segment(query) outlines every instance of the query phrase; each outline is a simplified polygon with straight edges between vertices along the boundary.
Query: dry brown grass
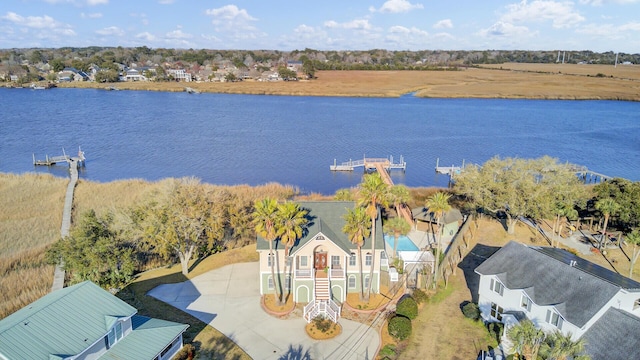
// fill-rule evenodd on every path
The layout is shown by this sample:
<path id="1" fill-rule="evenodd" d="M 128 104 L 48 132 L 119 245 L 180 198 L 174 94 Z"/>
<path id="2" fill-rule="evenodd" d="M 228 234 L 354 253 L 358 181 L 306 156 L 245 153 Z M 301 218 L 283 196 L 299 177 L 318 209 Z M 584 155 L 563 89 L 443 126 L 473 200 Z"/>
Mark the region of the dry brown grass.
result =
<path id="1" fill-rule="evenodd" d="M 50 291 L 53 277 L 53 267 L 44 263 L 44 252 L 47 246 L 59 239 L 64 197 L 66 190 L 67 180 L 54 177 L 47 174 L 26 174 L 22 175 L 0 174 L 0 318 L 4 318 L 27 304 L 36 300 Z"/>
<path id="2" fill-rule="evenodd" d="M 8 174 L 0 174 L 0 260 L 23 251 L 53 243 L 60 237 L 60 228 L 62 220 L 62 213 L 68 180 L 54 177 L 48 174 L 26 174 L 22 175 Z"/>
<path id="3" fill-rule="evenodd" d="M 318 71 L 316 80 L 291 82 L 266 82 L 248 81 L 232 83 L 178 83 L 132 82 L 115 84 L 120 89 L 162 91 L 182 91 L 188 86 L 202 92 L 245 94 L 323 96 L 382 97 L 395 97 L 414 92 L 420 97 L 457 98 L 522 98 L 545 99 L 606 99 L 640 101 L 640 66 L 620 66 L 557 64 L 514 64 L 484 65 L 480 68 L 462 68 L 458 71 Z M 114 84 L 78 83 L 67 83 L 60 87 L 84 87 L 105 88 Z M 600 73 L 607 77 L 595 77 Z"/>

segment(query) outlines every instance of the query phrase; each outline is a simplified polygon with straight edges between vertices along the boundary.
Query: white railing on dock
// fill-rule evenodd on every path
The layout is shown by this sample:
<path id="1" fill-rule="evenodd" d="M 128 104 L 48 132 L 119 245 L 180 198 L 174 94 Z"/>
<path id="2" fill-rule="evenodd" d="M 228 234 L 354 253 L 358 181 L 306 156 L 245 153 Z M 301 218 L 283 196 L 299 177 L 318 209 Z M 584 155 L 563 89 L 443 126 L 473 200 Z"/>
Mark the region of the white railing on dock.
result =
<path id="1" fill-rule="evenodd" d="M 355 160 L 351 160 L 338 164 L 335 158 L 333 165 L 330 165 L 330 171 L 352 171 L 358 167 L 362 167 L 373 168 L 377 164 L 384 164 L 384 168 L 388 170 L 393 169 L 399 169 L 406 170 L 406 163 L 404 160 L 403 156 L 400 156 L 400 162 L 394 163 L 392 155 L 388 158 L 366 158 Z"/>

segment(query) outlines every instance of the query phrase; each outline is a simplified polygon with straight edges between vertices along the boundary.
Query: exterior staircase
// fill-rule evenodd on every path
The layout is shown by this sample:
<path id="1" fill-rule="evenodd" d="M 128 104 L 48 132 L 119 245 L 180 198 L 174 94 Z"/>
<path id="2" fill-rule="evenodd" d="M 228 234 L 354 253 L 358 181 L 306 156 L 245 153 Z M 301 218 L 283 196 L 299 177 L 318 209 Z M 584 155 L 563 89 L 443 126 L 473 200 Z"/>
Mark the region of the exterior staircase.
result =
<path id="1" fill-rule="evenodd" d="M 330 293 L 330 286 L 329 279 L 327 278 L 316 278 L 315 281 L 315 300 L 328 300 L 331 298 Z"/>
<path id="2" fill-rule="evenodd" d="M 323 315 L 336 323 L 341 313 L 341 308 L 331 299 L 330 288 L 330 282 L 328 278 L 315 278 L 315 287 L 314 291 L 315 299 L 304 307 L 303 316 L 308 323 L 312 321 L 317 315 Z"/>

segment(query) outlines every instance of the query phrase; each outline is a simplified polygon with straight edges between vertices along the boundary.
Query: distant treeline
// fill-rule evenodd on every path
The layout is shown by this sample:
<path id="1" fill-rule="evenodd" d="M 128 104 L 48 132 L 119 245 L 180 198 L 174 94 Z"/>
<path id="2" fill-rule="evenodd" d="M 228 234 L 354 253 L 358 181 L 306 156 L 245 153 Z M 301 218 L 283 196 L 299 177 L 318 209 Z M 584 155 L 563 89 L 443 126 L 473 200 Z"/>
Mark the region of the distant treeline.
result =
<path id="1" fill-rule="evenodd" d="M 285 64 L 290 61 L 311 62 L 316 70 L 409 70 L 432 69 L 439 67 L 449 67 L 512 62 L 531 63 L 553 63 L 557 62 L 574 63 L 614 64 L 616 60 L 620 63 L 628 62 L 635 64 L 640 63 L 640 53 L 632 54 L 609 52 L 599 53 L 587 50 L 575 51 L 552 50 L 548 51 L 520 50 L 495 50 L 475 51 L 453 50 L 392 51 L 383 49 L 361 50 L 330 50 L 324 51 L 309 49 L 288 51 L 268 50 L 235 50 L 150 48 L 145 46 L 129 48 L 119 47 L 93 47 L 79 48 L 70 47 L 58 48 L 0 49 L 0 64 L 5 66 L 18 65 L 24 66 L 42 64 L 73 66 L 79 69 L 87 68 L 92 64 L 105 68 L 111 68 L 115 64 L 147 66 L 170 64 L 186 68 L 205 65 L 218 66 L 252 67 L 268 69 Z"/>

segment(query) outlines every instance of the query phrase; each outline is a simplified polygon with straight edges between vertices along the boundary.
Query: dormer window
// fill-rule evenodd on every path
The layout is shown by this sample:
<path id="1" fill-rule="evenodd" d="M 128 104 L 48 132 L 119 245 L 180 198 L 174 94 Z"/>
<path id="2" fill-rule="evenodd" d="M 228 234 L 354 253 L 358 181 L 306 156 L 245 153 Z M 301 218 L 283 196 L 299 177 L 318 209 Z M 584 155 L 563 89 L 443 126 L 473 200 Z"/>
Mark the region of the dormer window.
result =
<path id="1" fill-rule="evenodd" d="M 504 286 L 500 281 L 492 279 L 490 279 L 490 289 L 502 296 L 504 292 Z"/>
<path id="2" fill-rule="evenodd" d="M 111 328 L 109 332 L 105 338 L 105 341 L 107 349 L 111 348 L 113 346 L 122 338 L 123 334 L 122 327 L 122 323 L 119 321 L 117 321 L 114 327 Z"/>
<path id="3" fill-rule="evenodd" d="M 639 307 L 640 309 L 640 298 L 634 301 L 633 308 L 634 311 L 638 309 Z"/>
<path id="4" fill-rule="evenodd" d="M 319 236 L 316 236 L 315 240 L 325 240 L 325 237 L 321 235 L 317 235 Z"/>
<path id="5" fill-rule="evenodd" d="M 529 312 L 531 311 L 532 301 L 527 295 L 523 294 L 522 293 L 521 303 L 521 307 Z"/>

